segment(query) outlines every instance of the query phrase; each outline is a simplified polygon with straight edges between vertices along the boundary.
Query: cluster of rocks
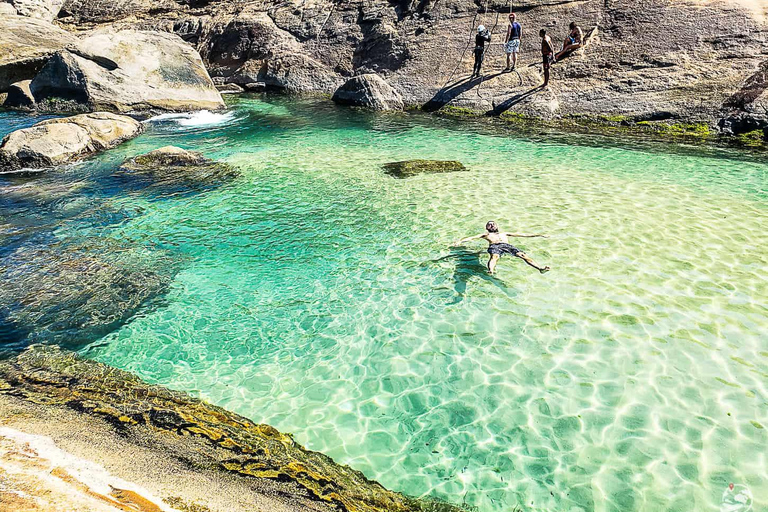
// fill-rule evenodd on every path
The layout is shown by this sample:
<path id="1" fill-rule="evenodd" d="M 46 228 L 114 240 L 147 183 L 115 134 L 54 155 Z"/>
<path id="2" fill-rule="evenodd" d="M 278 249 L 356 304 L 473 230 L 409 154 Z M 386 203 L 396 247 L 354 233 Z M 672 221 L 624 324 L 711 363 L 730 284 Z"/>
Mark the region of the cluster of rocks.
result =
<path id="1" fill-rule="evenodd" d="M 49 111 L 107 111 L 119 113 L 142 113 L 162 111 L 181 111 L 224 108 L 224 104 L 197 51 L 175 34 L 131 29 L 119 30 L 97 30 L 79 38 L 44 20 L 16 15 L 0 17 L 0 93 L 8 93 L 3 105 L 8 108 Z"/>
<path id="2" fill-rule="evenodd" d="M 212 84 L 228 92 L 273 88 L 293 92 L 333 93 L 337 102 L 383 110 L 396 110 L 405 105 L 469 109 L 480 114 L 499 115 L 507 111 L 531 118 L 550 120 L 575 116 L 619 118 L 631 122 L 701 123 L 728 133 L 747 129 L 763 120 L 762 108 L 766 108 L 768 7 L 750 0 L 732 0 L 670 3 L 666 0 L 561 1 L 530 0 L 518 18 L 525 28 L 517 72 L 500 73 L 504 60 L 501 45 L 511 4 L 480 5 L 472 0 L 437 2 L 322 0 L 299 4 L 238 0 L 195 2 L 180 0 L 114 2 L 106 0 L 13 0 L 1 4 L 0 43 L 0 58 L 0 95 L 16 82 L 8 103 L 23 108 L 73 108 L 65 103 L 113 111 L 184 108 L 162 95 L 165 85 L 174 84 L 172 98 L 192 109 L 221 104 Z M 565 37 L 570 20 L 578 21 L 591 38 L 588 48 L 553 66 L 552 86 L 542 91 L 537 30 L 545 27 L 557 44 Z M 472 34 L 479 23 L 491 28 L 492 38 L 482 80 L 466 81 L 472 66 Z M 125 45 L 134 56 L 149 56 L 148 60 L 121 55 Z M 145 79 L 162 79 L 145 88 Z M 19 33 L 21 23 L 29 26 Z"/>

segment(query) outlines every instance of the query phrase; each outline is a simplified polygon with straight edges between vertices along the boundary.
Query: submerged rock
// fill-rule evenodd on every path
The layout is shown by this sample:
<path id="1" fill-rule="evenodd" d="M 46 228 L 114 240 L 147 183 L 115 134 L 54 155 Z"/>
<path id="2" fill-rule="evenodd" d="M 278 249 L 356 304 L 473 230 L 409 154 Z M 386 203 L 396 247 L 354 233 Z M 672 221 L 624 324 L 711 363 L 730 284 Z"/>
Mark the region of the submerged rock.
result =
<path id="1" fill-rule="evenodd" d="M 5 137 L 0 145 L 0 172 L 13 172 L 25 168 L 44 168 L 66 163 L 82 157 L 86 155 L 114 147 L 140 134 L 143 126 L 132 118 L 104 112 L 98 112 L 63 118 L 45 120 L 31 127 L 14 131 Z"/>
<path id="2" fill-rule="evenodd" d="M 66 47 L 77 43 L 77 38 L 69 33 L 45 21 L 26 17 L 0 13 L 0 92 L 6 91 L 10 85 L 17 82 L 34 78 L 50 56 L 56 52 Z"/>
<path id="3" fill-rule="evenodd" d="M 351 78 L 335 92 L 332 99 L 338 104 L 364 107 L 377 111 L 400 110 L 404 109 L 404 103 L 400 95 L 383 79 L 379 76 L 374 74 L 366 74 Z"/>
<path id="4" fill-rule="evenodd" d="M 67 245 L 56 244 L 45 247 L 21 247 L 0 261 L 0 294 L 4 299 L 0 307 L 0 323 L 15 334 L 0 341 L 14 345 L 42 342 L 79 347 L 105 335 L 124 323 L 150 301 L 166 293 L 177 269 L 177 264 L 164 253 L 97 241 L 92 244 Z"/>
<path id="5" fill-rule="evenodd" d="M 466 171 L 467 169 L 463 164 L 457 161 L 419 160 L 410 160 L 384 164 L 383 167 L 386 173 L 398 178 L 406 178 L 420 174 L 452 172 L 459 171 Z"/>
<path id="6" fill-rule="evenodd" d="M 162 446 L 167 455 L 209 471 L 213 468 L 234 478 L 242 477 L 281 484 L 280 495 L 292 502 L 308 494 L 320 509 L 354 512 L 460 512 L 461 508 L 447 504 L 410 498 L 388 490 L 359 472 L 335 462 L 323 454 L 305 449 L 291 437 L 268 425 L 255 423 L 243 417 L 189 396 L 157 386 L 148 385 L 132 374 L 64 352 L 57 348 L 36 346 L 29 349 L 13 359 L 0 363 L 0 393 L 51 409 L 62 408 L 109 422 L 129 439 L 143 439 L 161 433 L 163 438 Z"/>
<path id="7" fill-rule="evenodd" d="M 117 112 L 215 110 L 225 106 L 204 66 L 198 53 L 177 36 L 165 33 L 131 30 L 123 30 L 116 32 L 97 32 L 81 40 L 75 49 L 59 51 L 51 57 L 32 82 L 31 90 L 41 108 L 45 109 L 47 101 L 55 101 L 61 98 L 72 101 L 90 110 L 103 110 Z"/>
<path id="8" fill-rule="evenodd" d="M 166 146 L 146 154 L 135 157 L 124 162 L 120 168 L 120 173 L 145 181 L 149 181 L 151 186 L 166 188 L 177 188 L 181 190 L 206 188 L 218 186 L 239 176 L 239 171 L 225 163 L 217 162 L 207 158 L 199 152 L 188 151 L 174 146 Z"/>

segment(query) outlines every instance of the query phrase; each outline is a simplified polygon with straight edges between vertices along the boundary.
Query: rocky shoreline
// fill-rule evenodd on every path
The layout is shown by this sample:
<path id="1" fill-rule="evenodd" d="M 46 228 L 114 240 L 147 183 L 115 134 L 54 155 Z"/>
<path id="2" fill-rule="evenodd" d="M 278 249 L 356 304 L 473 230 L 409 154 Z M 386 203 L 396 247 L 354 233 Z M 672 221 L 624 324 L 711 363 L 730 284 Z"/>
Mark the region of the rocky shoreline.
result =
<path id="1" fill-rule="evenodd" d="M 30 435 L 47 437 L 74 456 L 98 463 L 115 478 L 129 481 L 163 501 L 132 510 L 186 510 L 200 512 L 235 512 L 241 510 L 296 511 L 300 510 L 365 512 L 388 511 L 432 511 L 459 512 L 460 508 L 446 503 L 411 498 L 388 490 L 349 467 L 340 465 L 324 455 L 304 449 L 288 435 L 183 394 L 147 384 L 131 374 L 75 355 L 57 348 L 38 345 L 0 363 L 0 425 Z M 11 503 L 11 510 L 26 510 L 35 491 L 20 484 L 19 489 L 0 488 L 0 503 Z M 121 497 L 113 493 L 101 500 L 103 505 Z M 0 459 L 0 476 L 11 461 Z M 64 465 L 57 475 L 64 482 L 68 481 Z M 39 510 L 73 510 L 63 507 Z M 68 476 L 76 479 L 81 473 L 76 472 Z M 103 493 L 90 489 L 90 496 Z"/>
<path id="2" fill-rule="evenodd" d="M 226 92 L 272 89 L 288 92 L 336 93 L 339 101 L 380 109 L 421 108 L 431 111 L 456 110 L 492 116 L 509 116 L 554 123 L 580 118 L 611 126 L 619 123 L 643 131 L 678 131 L 682 125 L 702 126 L 714 134 L 744 135 L 750 140 L 768 137 L 768 7 L 748 0 L 681 2 L 623 0 L 574 2 L 527 1 L 521 4 L 458 0 L 419 3 L 345 0 L 292 3 L 237 1 L 194 2 L 178 0 L 128 2 L 118 7 L 103 0 L 14 0 L 2 4 L 9 13 L 0 18 L 0 49 L 11 49 L 0 60 L 0 95 L 15 85 L 9 106 L 55 110 L 77 109 L 131 112 L 217 108 L 223 104 L 213 85 Z M 592 37 L 588 46 L 553 66 L 553 85 L 542 90 L 536 31 L 544 26 L 558 42 L 570 20 L 577 20 Z M 506 12 L 517 10 L 524 29 L 520 65 L 515 73 L 501 73 Z M 467 80 L 472 63 L 470 47 L 473 30 L 482 22 L 494 33 L 483 79 Z"/>

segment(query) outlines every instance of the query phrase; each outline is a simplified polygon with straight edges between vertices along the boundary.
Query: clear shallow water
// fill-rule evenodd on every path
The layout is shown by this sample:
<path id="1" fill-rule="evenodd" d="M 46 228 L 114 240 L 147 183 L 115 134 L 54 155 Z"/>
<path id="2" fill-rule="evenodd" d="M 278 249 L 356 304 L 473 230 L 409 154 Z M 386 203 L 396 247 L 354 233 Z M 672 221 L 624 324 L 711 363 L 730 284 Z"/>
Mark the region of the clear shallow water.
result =
<path id="1" fill-rule="evenodd" d="M 559 137 L 526 137 L 419 115 L 371 115 L 303 99 L 236 100 L 228 117 L 155 119 L 145 135 L 109 153 L 45 179 L 68 192 L 21 213 L 34 227 L 46 226 L 55 240 L 88 235 L 163 249 L 185 261 L 164 304 L 150 308 L 113 333 L 83 349 L 84 354 L 294 433 L 297 440 L 398 490 L 477 505 L 482 510 L 648 510 L 717 510 L 729 482 L 750 487 L 757 511 L 768 506 L 768 305 L 768 186 L 767 162 L 719 150 L 612 144 L 582 137 L 567 144 Z M 125 191 L 108 176 L 124 157 L 173 143 L 239 166 L 244 176 L 227 186 L 204 194 L 163 197 Z M 450 250 L 452 240 L 481 231 L 488 218 L 510 231 L 547 232 L 551 238 L 519 239 L 519 246 L 554 270 L 543 276 L 516 260 L 502 259 L 497 277 L 486 276 L 483 244 Z M 396 180 L 382 173 L 380 164 L 410 158 L 457 159 L 471 171 Z M 13 239 L 15 244 L 47 243 L 38 235 Z M 104 222 L 99 209 L 112 212 Z"/>

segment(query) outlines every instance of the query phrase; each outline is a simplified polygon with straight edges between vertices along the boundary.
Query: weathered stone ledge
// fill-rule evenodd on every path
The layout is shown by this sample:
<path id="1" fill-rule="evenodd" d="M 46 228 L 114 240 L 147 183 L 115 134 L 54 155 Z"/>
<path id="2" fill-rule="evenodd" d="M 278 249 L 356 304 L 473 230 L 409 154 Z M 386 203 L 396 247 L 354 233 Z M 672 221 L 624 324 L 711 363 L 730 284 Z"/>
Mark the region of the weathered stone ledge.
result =
<path id="1" fill-rule="evenodd" d="M 165 445 L 166 456 L 201 471 L 213 471 L 221 476 L 254 479 L 267 484 L 260 492 L 281 494 L 285 498 L 315 502 L 320 510 L 340 510 L 353 512 L 460 511 L 458 507 L 444 503 L 414 499 L 386 489 L 357 471 L 337 463 L 323 454 L 307 450 L 290 437 L 265 424 L 257 424 L 245 418 L 182 393 L 146 384 L 134 375 L 56 348 L 37 345 L 0 363 L 0 424 L 9 423 L 7 400 L 16 401 L 55 418 L 51 411 L 72 415 L 93 425 L 95 432 L 107 424 L 123 439 L 135 439 L 155 446 L 159 441 Z M 210 493 L 218 492 L 213 481 Z M 172 498 L 163 496 L 167 504 Z"/>

